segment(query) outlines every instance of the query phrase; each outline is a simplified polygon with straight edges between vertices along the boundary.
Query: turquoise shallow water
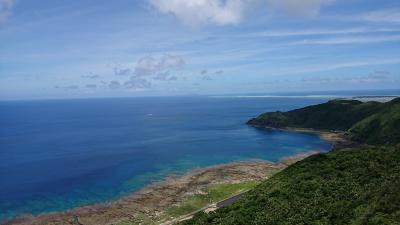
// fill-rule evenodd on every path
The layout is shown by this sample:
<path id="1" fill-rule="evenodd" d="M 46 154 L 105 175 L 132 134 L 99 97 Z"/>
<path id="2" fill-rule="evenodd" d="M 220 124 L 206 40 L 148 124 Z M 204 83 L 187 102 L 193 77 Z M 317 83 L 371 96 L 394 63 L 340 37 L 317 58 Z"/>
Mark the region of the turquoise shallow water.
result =
<path id="1" fill-rule="evenodd" d="M 63 210 L 82 205 L 111 200 L 142 187 L 171 173 L 182 173 L 194 168 L 208 166 L 240 160 L 257 158 L 276 161 L 285 156 L 312 150 L 328 151 L 331 146 L 312 134 L 268 130 L 250 127 L 244 124 L 247 120 L 265 111 L 287 110 L 326 101 L 324 98 L 223 98 L 201 97 L 149 97 L 144 98 L 32 101 L 0 102 L 0 178 L 0 220 L 26 213 L 39 213 Z"/>

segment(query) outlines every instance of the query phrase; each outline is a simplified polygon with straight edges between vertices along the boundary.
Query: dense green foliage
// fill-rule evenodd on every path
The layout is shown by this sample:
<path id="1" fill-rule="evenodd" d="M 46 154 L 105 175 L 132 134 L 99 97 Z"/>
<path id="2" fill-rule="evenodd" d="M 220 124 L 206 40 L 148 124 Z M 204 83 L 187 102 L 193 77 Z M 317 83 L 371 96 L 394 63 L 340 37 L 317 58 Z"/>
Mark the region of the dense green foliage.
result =
<path id="1" fill-rule="evenodd" d="M 285 127 L 310 128 L 326 130 L 334 130 L 347 131 L 349 135 L 352 139 L 371 144 L 383 144 L 398 143 L 400 139 L 399 127 L 400 123 L 400 98 L 398 98 L 386 103 L 372 102 L 363 103 L 355 100 L 333 100 L 326 103 L 311 106 L 286 112 L 273 112 L 265 113 L 249 121 L 248 124 L 254 125 L 276 127 L 280 128 Z"/>
<path id="2" fill-rule="evenodd" d="M 350 128 L 349 133 L 352 139 L 374 144 L 375 143 L 400 143 L 400 98 L 399 98 L 392 101 L 385 105 L 386 107 L 374 114 L 360 121 L 354 125 Z"/>
<path id="3" fill-rule="evenodd" d="M 275 224 L 358 224 L 363 225 L 374 224 L 378 225 L 389 224 L 400 224 L 400 147 L 398 146 L 371 147 L 360 149 L 334 151 L 326 154 L 318 154 L 296 163 L 259 185 L 237 202 L 231 206 L 219 209 L 214 213 L 197 213 L 193 219 L 182 223 L 186 224 Z"/>

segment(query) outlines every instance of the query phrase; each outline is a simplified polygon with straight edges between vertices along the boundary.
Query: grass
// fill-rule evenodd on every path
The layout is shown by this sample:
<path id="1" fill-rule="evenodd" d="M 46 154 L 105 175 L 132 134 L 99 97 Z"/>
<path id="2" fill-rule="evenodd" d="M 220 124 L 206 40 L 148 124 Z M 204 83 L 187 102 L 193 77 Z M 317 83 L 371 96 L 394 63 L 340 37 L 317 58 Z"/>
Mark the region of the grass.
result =
<path id="1" fill-rule="evenodd" d="M 157 224 L 160 222 L 165 221 L 185 215 L 200 209 L 210 204 L 215 203 L 222 200 L 239 193 L 253 189 L 260 182 L 254 181 L 245 181 L 247 182 L 233 183 L 225 183 L 212 185 L 208 187 L 200 194 L 196 194 L 186 197 L 182 203 L 176 206 L 173 206 L 167 209 L 159 216 L 154 218 L 150 218 L 149 216 L 142 214 L 136 216 L 135 220 L 131 221 L 124 221 L 119 223 L 118 225 L 135 225 L 139 224 L 144 225 L 150 225 Z"/>
<path id="2" fill-rule="evenodd" d="M 247 181 L 249 182 L 235 183 L 231 183 L 219 184 L 213 185 L 207 188 L 204 192 L 204 194 L 196 194 L 188 197 L 183 203 L 178 206 L 172 207 L 166 210 L 167 214 L 173 217 L 178 217 L 192 212 L 202 208 L 209 204 L 217 202 L 244 191 L 247 191 L 255 187 L 259 183 L 255 181 Z"/>
<path id="3" fill-rule="evenodd" d="M 119 222 L 117 225 L 155 225 L 160 224 L 156 221 L 158 220 L 153 219 L 148 216 L 144 214 L 137 214 L 134 220 L 126 221 Z"/>

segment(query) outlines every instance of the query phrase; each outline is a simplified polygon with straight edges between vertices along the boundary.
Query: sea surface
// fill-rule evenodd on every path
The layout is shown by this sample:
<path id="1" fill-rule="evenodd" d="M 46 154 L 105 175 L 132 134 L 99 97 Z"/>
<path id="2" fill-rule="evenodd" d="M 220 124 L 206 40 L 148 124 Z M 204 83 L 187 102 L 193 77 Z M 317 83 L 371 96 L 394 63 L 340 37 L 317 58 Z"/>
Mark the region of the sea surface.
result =
<path id="1" fill-rule="evenodd" d="M 270 97 L 254 98 L 232 97 L 197 97 L 151 97 L 108 99 L 56 100 L 15 101 L 0 102 L 0 221 L 23 214 L 34 214 L 63 210 L 82 205 L 113 200 L 163 178 L 172 173 L 182 173 L 194 168 L 248 159 L 262 159 L 277 161 L 282 157 L 313 150 L 326 151 L 330 150 L 330 145 L 313 134 L 279 131 L 249 127 L 244 123 L 249 119 L 265 111 L 288 110 L 327 101 L 327 97 L 321 96 L 287 98 L 283 97 L 275 98 Z"/>

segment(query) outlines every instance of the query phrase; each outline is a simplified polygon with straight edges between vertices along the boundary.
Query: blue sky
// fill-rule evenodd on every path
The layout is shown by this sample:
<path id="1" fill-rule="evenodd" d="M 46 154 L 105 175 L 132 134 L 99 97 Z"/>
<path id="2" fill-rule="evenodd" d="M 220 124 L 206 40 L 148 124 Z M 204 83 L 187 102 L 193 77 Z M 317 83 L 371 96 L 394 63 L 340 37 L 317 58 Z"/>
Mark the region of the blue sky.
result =
<path id="1" fill-rule="evenodd" d="M 97 97 L 164 95 L 212 94 L 313 91 L 330 90 L 391 89 L 400 87 L 400 1 L 396 0 L 193 0 L 82 0 L 77 1 L 61 0 L 0 0 L 0 99 Z"/>

